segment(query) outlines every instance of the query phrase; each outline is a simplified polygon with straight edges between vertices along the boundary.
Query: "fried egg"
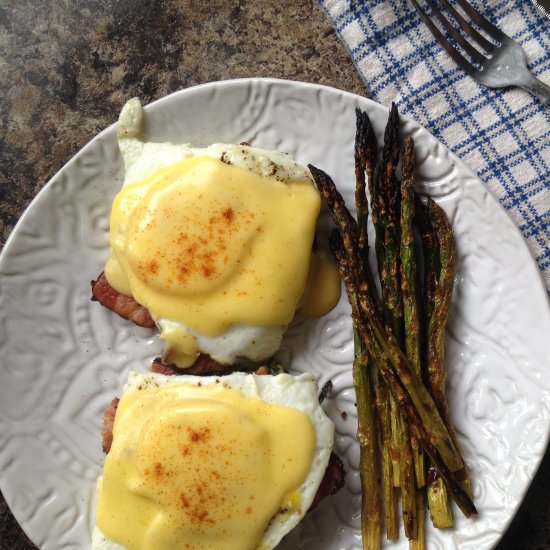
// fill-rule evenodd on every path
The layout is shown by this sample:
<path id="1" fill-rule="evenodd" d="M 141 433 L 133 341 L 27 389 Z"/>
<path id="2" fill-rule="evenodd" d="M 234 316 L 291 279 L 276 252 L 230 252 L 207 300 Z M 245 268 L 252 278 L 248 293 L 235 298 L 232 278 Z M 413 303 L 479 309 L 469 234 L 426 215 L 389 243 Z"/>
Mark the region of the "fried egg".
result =
<path id="1" fill-rule="evenodd" d="M 205 148 L 195 148 L 185 144 L 147 142 L 140 139 L 144 114 L 139 101 L 134 98 L 125 105 L 119 117 L 118 138 L 125 169 L 124 185 L 113 202 L 110 221 L 111 253 L 105 267 L 105 274 L 111 286 L 120 293 L 131 297 L 148 309 L 159 328 L 166 347 L 163 359 L 183 367 L 191 365 L 200 351 L 222 363 L 231 364 L 240 357 L 258 361 L 268 358 L 278 349 L 285 330 L 298 308 L 309 314 L 322 315 L 337 303 L 340 293 L 340 282 L 336 270 L 327 258 L 320 255 L 312 258 L 312 247 L 321 201 L 308 169 L 282 153 L 243 145 L 215 144 Z"/>
<path id="2" fill-rule="evenodd" d="M 236 373 L 222 377 L 168 376 L 131 372 L 116 412 L 112 447 L 106 459 L 102 477 L 98 480 L 98 501 L 92 550 L 170 550 L 177 548 L 240 550 L 271 550 L 299 522 L 310 507 L 327 467 L 334 439 L 334 425 L 319 405 L 317 383 L 311 374 L 296 376 L 281 374 L 276 376 Z"/>

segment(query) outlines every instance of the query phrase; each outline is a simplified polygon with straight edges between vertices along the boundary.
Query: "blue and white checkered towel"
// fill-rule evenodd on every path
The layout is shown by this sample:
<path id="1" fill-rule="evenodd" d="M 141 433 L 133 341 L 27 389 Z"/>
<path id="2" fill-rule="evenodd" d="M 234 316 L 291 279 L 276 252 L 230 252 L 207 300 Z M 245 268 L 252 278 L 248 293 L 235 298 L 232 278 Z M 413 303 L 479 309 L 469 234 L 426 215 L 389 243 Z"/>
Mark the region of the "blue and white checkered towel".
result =
<path id="1" fill-rule="evenodd" d="M 403 112 L 424 126 L 476 172 L 499 200 L 522 231 L 543 275 L 547 288 L 550 293 L 550 108 L 525 92 L 517 89 L 491 90 L 478 84 L 457 66 L 437 43 L 407 0 L 319 0 L 340 37 L 348 48 L 358 69 L 374 99 L 385 105 L 395 101 Z M 493 23 L 524 47 L 532 73 L 550 85 L 550 22 L 527 0 L 471 0 L 472 4 Z"/>

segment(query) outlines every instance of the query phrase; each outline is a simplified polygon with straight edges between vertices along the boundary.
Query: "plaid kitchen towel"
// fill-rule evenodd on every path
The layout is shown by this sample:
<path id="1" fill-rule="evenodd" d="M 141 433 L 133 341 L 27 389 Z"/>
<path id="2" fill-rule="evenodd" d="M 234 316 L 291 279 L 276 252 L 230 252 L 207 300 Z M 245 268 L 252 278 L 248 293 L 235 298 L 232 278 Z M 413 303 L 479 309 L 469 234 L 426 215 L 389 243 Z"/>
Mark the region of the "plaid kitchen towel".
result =
<path id="1" fill-rule="evenodd" d="M 545 106 L 537 99 L 518 89 L 492 90 L 479 85 L 456 65 L 438 44 L 407 0 L 319 0 L 340 37 L 347 47 L 374 100 L 386 105 L 395 101 L 403 112 L 424 126 L 476 172 L 496 196 L 523 233 L 543 275 L 547 288 L 550 293 L 550 106 Z M 472 4 L 493 23 L 523 46 L 532 73 L 550 85 L 550 23 L 528 0 L 471 0 Z"/>

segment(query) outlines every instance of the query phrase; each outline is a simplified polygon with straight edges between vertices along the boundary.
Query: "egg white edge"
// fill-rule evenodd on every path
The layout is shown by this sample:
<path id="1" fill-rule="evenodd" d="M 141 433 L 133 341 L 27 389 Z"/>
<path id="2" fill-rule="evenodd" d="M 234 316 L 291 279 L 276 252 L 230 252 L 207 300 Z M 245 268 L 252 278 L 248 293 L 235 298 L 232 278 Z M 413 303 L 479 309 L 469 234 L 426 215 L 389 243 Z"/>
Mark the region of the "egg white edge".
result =
<path id="1" fill-rule="evenodd" d="M 290 513 L 276 513 L 265 532 L 261 542 L 261 549 L 271 550 L 301 521 L 311 505 L 328 465 L 334 442 L 334 424 L 322 409 L 318 399 L 319 390 L 316 379 L 311 373 L 305 373 L 295 376 L 284 373 L 276 375 L 259 375 L 236 372 L 222 377 L 218 376 L 199 377 L 186 375 L 176 377 L 154 373 L 142 373 L 131 371 L 122 393 L 141 391 L 137 388 L 153 388 L 183 384 L 210 386 L 223 383 L 225 387 L 237 390 L 245 396 L 252 396 L 260 398 L 268 403 L 293 408 L 307 415 L 310 419 L 315 430 L 316 444 L 312 465 L 305 480 L 299 489 L 301 496 L 300 508 Z M 106 538 L 98 527 L 94 525 L 91 550 L 124 550 L 124 547 Z"/>
<path id="2" fill-rule="evenodd" d="M 217 336 L 206 336 L 178 322 L 165 319 L 159 319 L 157 325 L 161 331 L 162 340 L 162 329 L 173 327 L 181 328 L 196 338 L 199 350 L 203 353 L 207 354 L 213 359 L 224 364 L 232 364 L 240 357 L 244 357 L 252 361 L 261 361 L 272 356 L 280 347 L 286 326 L 259 326 L 236 323 L 231 325 L 221 334 Z"/>
<path id="3" fill-rule="evenodd" d="M 117 133 L 119 148 L 124 162 L 125 170 L 124 185 L 147 178 L 162 168 L 194 156 L 208 156 L 253 172 L 263 177 L 268 177 L 287 182 L 292 179 L 313 181 L 309 168 L 296 161 L 287 153 L 254 147 L 247 144 L 238 144 L 216 143 L 204 148 L 192 147 L 189 143 L 177 144 L 169 142 L 150 142 L 141 140 L 144 112 L 138 98 L 131 98 L 123 107 L 119 116 Z"/>

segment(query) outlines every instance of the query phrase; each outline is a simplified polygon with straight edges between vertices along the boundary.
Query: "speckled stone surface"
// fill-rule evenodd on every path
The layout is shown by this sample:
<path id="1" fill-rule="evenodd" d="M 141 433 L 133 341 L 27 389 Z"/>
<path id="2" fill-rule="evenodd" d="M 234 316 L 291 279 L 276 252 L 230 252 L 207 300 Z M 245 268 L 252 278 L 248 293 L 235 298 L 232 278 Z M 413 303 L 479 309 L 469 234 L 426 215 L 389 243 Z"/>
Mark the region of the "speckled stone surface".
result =
<path id="1" fill-rule="evenodd" d="M 146 103 L 180 89 L 205 82 L 242 77 L 276 77 L 324 84 L 364 95 L 368 94 L 345 51 L 319 7 L 312 1 L 274 0 L 185 1 L 169 0 L 119 0 L 33 1 L 3 0 L 0 4 L 0 107 L 2 130 L 0 141 L 0 246 L 4 244 L 18 219 L 40 188 L 83 146 L 97 133 L 116 120 L 120 108 L 128 97 L 138 96 Z M 550 549 L 550 457 L 548 453 L 523 505 L 497 550 Z M 21 531 L 2 498 L 0 498 L 0 550 L 28 550 L 34 547 Z"/>

